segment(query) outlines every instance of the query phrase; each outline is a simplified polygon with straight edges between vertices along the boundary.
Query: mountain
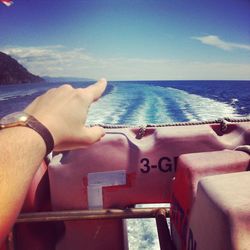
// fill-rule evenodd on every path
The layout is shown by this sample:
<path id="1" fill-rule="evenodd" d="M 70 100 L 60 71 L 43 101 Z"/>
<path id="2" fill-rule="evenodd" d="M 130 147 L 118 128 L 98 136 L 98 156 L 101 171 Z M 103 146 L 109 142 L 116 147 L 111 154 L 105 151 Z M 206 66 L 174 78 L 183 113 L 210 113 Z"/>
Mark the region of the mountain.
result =
<path id="1" fill-rule="evenodd" d="M 42 78 L 31 73 L 13 58 L 10 56 L 2 52 L 0 52 L 0 85 L 9 84 L 29 83 L 36 82 L 43 82 L 46 81 Z"/>
<path id="2" fill-rule="evenodd" d="M 43 76 L 43 80 L 44 79 L 48 82 L 69 82 L 84 81 L 95 81 L 94 79 L 79 77 L 57 77 Z"/>

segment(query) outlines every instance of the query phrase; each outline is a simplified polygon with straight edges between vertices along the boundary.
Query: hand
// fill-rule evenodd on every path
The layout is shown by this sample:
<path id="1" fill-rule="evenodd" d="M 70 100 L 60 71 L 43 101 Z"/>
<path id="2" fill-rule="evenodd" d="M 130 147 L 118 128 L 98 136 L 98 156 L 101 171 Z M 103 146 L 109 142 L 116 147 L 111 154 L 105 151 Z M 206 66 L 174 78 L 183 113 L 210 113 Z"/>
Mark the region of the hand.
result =
<path id="1" fill-rule="evenodd" d="M 53 137 L 55 145 L 54 150 L 59 151 L 68 150 L 88 146 L 100 140 L 105 135 L 104 129 L 98 126 L 89 128 L 84 126 L 87 116 L 88 110 L 92 102 L 98 100 L 106 88 L 107 83 L 105 79 L 101 79 L 96 83 L 85 88 L 74 89 L 71 85 L 63 85 L 58 88 L 51 89 L 47 92 L 33 101 L 24 111 L 33 116 L 49 129 Z"/>

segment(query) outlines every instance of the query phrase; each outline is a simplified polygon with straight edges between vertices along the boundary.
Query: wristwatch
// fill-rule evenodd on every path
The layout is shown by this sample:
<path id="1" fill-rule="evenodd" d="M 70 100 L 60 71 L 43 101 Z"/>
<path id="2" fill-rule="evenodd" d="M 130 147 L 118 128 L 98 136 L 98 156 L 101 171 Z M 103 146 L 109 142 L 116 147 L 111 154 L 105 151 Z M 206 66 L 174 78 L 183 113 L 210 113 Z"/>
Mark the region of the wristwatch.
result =
<path id="1" fill-rule="evenodd" d="M 47 155 L 53 150 L 54 146 L 54 141 L 52 136 L 49 130 L 40 122 L 34 117 L 33 116 L 21 111 L 22 112 L 18 112 L 12 113 L 3 117 L 0 121 L 0 130 L 2 129 L 20 126 L 28 127 L 36 131 L 43 139 L 46 145 L 46 155 Z"/>

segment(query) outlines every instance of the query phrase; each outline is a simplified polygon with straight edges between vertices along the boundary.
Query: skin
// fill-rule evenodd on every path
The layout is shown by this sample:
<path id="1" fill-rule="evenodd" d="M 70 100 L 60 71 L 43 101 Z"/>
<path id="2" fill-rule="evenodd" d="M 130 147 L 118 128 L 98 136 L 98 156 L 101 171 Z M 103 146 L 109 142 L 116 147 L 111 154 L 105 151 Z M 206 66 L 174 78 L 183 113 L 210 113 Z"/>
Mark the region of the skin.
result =
<path id="1" fill-rule="evenodd" d="M 32 115 L 48 128 L 52 135 L 55 143 L 54 151 L 60 151 L 86 147 L 100 140 L 105 134 L 103 128 L 97 126 L 90 128 L 84 126 L 89 108 L 92 103 L 100 98 L 106 87 L 107 83 L 105 79 L 101 79 L 100 81 L 86 88 L 75 89 L 69 85 L 64 85 L 58 88 L 51 89 L 43 95 L 34 100 L 24 111 Z M 42 161 L 45 155 L 46 149 L 44 141 L 40 135 L 32 129 L 25 127 L 15 127 L 6 129 L 0 131 L 0 195 L 1 199 L 0 206 L 0 246 L 11 229 L 21 209 L 28 189 L 33 177 Z"/>

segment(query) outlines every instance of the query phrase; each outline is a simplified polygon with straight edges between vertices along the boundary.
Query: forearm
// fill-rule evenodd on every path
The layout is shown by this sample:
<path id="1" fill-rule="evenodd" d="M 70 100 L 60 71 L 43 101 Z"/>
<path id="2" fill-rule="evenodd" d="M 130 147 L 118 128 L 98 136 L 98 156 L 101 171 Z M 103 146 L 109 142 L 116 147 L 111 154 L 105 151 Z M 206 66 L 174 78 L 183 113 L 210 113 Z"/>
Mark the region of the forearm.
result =
<path id="1" fill-rule="evenodd" d="M 19 213 L 26 195 L 26 193 L 33 177 L 45 154 L 46 148 L 45 144 L 42 138 L 38 133 L 31 129 L 26 127 L 17 127 L 8 129 L 0 131 L 0 140 L 1 144 L 0 151 L 0 246 L 3 239 L 9 231 Z"/>
<path id="2" fill-rule="evenodd" d="M 107 83 L 105 78 L 92 85 L 85 88 L 74 89 L 71 85 L 64 85 L 56 89 L 52 89 L 36 99 L 24 109 L 25 113 L 37 119 L 40 124 L 39 128 L 41 133 L 41 124 L 43 124 L 48 130 L 45 136 L 44 133 L 39 134 L 32 129 L 25 127 L 17 127 L 0 130 L 0 246 L 3 239 L 8 233 L 15 221 L 23 204 L 30 183 L 44 156 L 46 151 L 54 147 L 54 150 L 60 151 L 86 147 L 100 140 L 105 134 L 104 129 L 98 126 L 92 127 L 85 127 L 84 124 L 91 103 L 99 99 L 104 91 Z M 10 125 L 12 121 L 9 117 L 4 117 L 1 124 L 6 125 Z M 12 119 L 17 120 L 19 125 L 24 125 L 24 121 L 12 114 Z M 48 138 L 48 132 L 53 138 L 53 143 Z"/>

